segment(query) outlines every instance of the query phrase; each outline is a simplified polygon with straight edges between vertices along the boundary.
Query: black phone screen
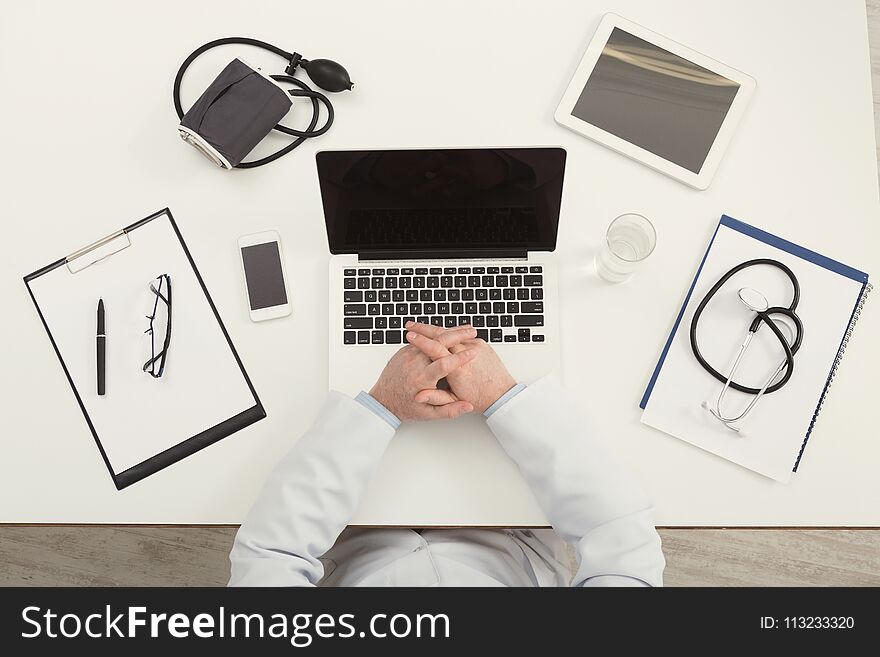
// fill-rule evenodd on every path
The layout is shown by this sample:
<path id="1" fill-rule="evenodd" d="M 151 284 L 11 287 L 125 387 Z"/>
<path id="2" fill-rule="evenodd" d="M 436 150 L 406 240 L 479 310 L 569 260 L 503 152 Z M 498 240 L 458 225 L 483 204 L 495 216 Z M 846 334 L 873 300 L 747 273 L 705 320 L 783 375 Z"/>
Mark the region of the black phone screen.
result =
<path id="1" fill-rule="evenodd" d="M 251 311 L 286 304 L 288 301 L 282 272 L 281 259 L 278 243 L 274 241 L 243 247 L 241 251 Z"/>

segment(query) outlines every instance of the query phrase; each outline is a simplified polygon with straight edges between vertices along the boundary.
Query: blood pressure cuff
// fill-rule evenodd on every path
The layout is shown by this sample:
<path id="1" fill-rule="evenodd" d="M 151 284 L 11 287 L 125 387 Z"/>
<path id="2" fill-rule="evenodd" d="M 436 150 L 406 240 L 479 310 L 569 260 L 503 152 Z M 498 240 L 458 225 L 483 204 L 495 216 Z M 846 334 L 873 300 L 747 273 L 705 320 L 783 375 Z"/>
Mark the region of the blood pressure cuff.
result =
<path id="1" fill-rule="evenodd" d="M 183 117 L 181 121 L 181 135 L 188 141 L 192 141 L 185 133 L 195 134 L 225 160 L 222 166 L 236 167 L 288 112 L 292 104 L 291 98 L 280 86 L 236 58 L 228 64 Z M 194 144 L 203 150 L 205 144 Z"/>

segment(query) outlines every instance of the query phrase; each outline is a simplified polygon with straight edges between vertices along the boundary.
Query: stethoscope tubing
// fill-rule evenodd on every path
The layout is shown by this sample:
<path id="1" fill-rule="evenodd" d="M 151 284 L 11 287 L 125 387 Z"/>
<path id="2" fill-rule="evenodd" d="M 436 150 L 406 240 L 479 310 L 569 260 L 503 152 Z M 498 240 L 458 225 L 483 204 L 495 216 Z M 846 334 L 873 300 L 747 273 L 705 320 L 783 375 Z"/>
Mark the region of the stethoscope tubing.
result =
<path id="1" fill-rule="evenodd" d="M 803 336 L 803 324 L 796 312 L 800 297 L 800 285 L 792 270 L 784 264 L 774 259 L 759 258 L 746 261 L 732 268 L 715 283 L 696 308 L 690 327 L 690 343 L 695 358 L 706 371 L 719 381 L 732 388 L 741 392 L 754 395 L 770 394 L 782 388 L 790 379 L 794 370 L 794 356 L 801 347 Z M 756 311 L 756 315 L 749 328 L 749 335 L 754 334 L 763 323 L 769 326 L 783 349 L 785 356 L 785 372 L 780 380 L 764 389 L 747 386 L 732 380 L 732 376 L 726 376 L 714 368 L 703 356 L 699 348 L 697 338 L 697 329 L 700 317 L 709 302 L 725 283 L 737 273 L 747 268 L 759 265 L 768 265 L 780 269 L 790 280 L 792 287 L 792 300 L 788 307 L 773 306 L 764 311 Z M 790 344 L 773 319 L 772 315 L 782 315 L 788 317 L 795 325 L 794 341 Z"/>

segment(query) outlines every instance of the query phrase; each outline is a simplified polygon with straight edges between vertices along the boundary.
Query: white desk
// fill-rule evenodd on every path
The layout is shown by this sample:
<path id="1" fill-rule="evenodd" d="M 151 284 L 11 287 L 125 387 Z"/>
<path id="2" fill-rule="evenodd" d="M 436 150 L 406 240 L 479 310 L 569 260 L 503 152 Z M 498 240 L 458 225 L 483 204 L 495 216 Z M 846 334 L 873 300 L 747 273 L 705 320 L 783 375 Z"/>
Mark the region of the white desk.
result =
<path id="1" fill-rule="evenodd" d="M 869 303 L 796 477 L 784 487 L 639 424 L 637 403 L 708 239 L 722 211 L 880 276 L 880 228 L 865 13 L 863 0 L 699 2 L 399 2 L 245 3 L 229 0 L 185 4 L 156 0 L 146 4 L 13 2 L 0 25 L 0 74 L 5 90 L 1 128 L 4 249 L 0 258 L 2 447 L 0 462 L 0 522 L 236 523 L 242 518 L 270 467 L 310 423 L 326 391 L 327 250 L 313 156 L 317 149 L 355 147 L 562 144 L 569 152 L 559 246 L 566 379 L 610 448 L 635 469 L 655 496 L 659 525 L 880 525 L 880 440 L 874 419 L 880 358 L 880 302 Z M 171 207 L 270 417 L 123 492 L 116 493 L 20 278 L 52 259 L 167 205 Z M 610 9 L 755 76 L 759 89 L 709 191 L 695 192 L 555 125 L 552 113 L 601 15 Z M 178 140 L 170 86 L 181 59 L 205 40 L 227 35 L 256 36 L 311 57 L 327 56 L 345 64 L 357 84 L 355 92 L 333 97 L 338 119 L 331 131 L 275 164 L 257 171 L 222 172 Z M 235 240 L 240 234 L 275 228 L 285 241 L 295 312 L 288 318 L 254 326 L 245 311 Z M 659 247 L 637 279 L 620 287 L 601 284 L 590 271 L 592 251 L 610 218 L 628 209 L 646 213 L 658 225 Z M 184 88 L 188 103 L 234 54 L 279 73 L 285 64 L 269 54 L 233 48 L 209 54 L 195 64 Z M 461 521 L 491 523 L 517 510 L 502 509 L 477 519 L 461 509 Z"/>

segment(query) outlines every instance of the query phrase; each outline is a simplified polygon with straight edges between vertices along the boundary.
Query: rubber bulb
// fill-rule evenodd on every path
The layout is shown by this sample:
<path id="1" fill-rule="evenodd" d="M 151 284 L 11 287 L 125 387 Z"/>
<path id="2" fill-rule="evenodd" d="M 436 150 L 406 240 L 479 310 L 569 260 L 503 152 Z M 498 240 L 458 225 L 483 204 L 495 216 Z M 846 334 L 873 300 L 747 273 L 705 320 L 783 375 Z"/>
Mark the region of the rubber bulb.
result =
<path id="1" fill-rule="evenodd" d="M 315 59 L 313 60 L 302 60 L 300 66 L 307 71 L 309 76 L 317 86 L 327 91 L 334 92 L 338 92 L 352 89 L 354 85 L 348 73 L 344 67 L 334 61 L 326 59 Z"/>

